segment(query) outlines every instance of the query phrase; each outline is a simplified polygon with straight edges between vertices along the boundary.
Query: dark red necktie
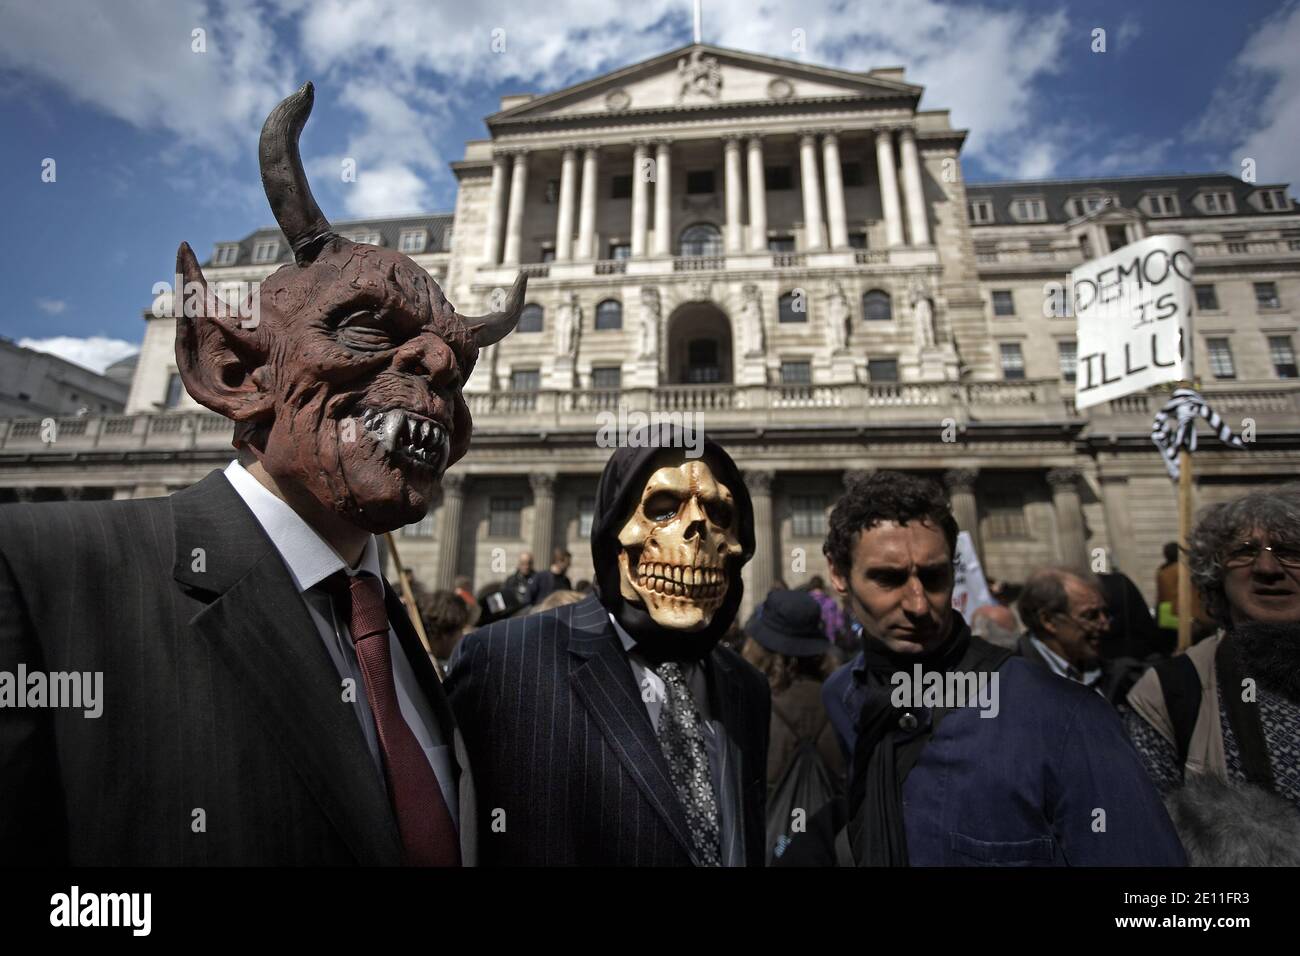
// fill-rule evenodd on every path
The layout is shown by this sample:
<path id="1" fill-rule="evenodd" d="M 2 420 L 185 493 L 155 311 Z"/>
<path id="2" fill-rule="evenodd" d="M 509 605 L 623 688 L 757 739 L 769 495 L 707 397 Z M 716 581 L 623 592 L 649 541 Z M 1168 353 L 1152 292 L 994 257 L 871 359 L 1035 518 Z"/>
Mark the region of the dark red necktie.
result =
<path id="1" fill-rule="evenodd" d="M 461 866 L 458 836 L 435 774 L 417 738 L 400 712 L 389 645 L 389 628 L 382 583 L 370 573 L 348 577 L 339 571 L 327 583 L 333 593 L 341 597 L 349 609 L 351 637 L 362 673 L 365 690 L 375 722 L 390 795 L 404 851 L 404 864 L 416 866 Z"/>

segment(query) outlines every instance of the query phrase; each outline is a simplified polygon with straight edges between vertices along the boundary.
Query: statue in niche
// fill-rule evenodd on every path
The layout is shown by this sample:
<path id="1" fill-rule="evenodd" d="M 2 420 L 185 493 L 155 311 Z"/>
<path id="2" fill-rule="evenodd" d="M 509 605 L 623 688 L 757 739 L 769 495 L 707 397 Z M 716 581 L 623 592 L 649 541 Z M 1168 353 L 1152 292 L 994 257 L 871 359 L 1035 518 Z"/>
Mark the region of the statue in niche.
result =
<path id="1" fill-rule="evenodd" d="M 924 348 L 934 347 L 937 343 L 937 331 L 935 326 L 933 301 L 928 294 L 928 290 L 919 279 L 914 279 L 910 287 L 910 296 L 916 339 L 919 345 Z"/>
<path id="2" fill-rule="evenodd" d="M 755 284 L 749 283 L 742 288 L 742 305 L 740 315 L 740 329 L 745 355 L 761 355 L 764 351 L 764 336 L 761 299 L 759 287 Z"/>
<path id="3" fill-rule="evenodd" d="M 848 348 L 848 325 L 850 310 L 847 298 L 838 280 L 832 280 L 827 309 L 828 327 L 828 343 L 832 352 L 842 352 Z"/>
<path id="4" fill-rule="evenodd" d="M 639 352 L 640 357 L 651 358 L 657 356 L 659 328 L 661 320 L 661 305 L 659 291 L 652 287 L 642 287 L 641 294 L 642 318 Z"/>
<path id="5" fill-rule="evenodd" d="M 557 313 L 556 332 L 557 351 L 559 355 L 573 357 L 577 354 L 581 328 L 582 313 L 577 294 L 571 291 L 562 301 Z"/>

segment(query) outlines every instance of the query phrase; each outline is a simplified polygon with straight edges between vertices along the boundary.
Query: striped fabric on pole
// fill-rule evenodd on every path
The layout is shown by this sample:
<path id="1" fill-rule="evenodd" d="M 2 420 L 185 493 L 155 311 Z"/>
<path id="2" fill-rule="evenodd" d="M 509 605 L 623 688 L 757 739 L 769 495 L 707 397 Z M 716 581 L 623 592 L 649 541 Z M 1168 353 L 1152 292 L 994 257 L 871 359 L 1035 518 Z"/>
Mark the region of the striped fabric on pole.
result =
<path id="1" fill-rule="evenodd" d="M 1190 453 L 1195 451 L 1197 446 L 1196 420 L 1203 417 L 1215 431 L 1219 440 L 1227 446 L 1245 448 L 1243 442 L 1195 389 L 1188 387 L 1181 387 L 1174 390 L 1171 398 L 1156 415 L 1152 427 L 1152 439 L 1163 456 L 1167 471 L 1173 481 L 1177 481 L 1180 473 L 1178 458 L 1179 451 L 1185 449 Z"/>

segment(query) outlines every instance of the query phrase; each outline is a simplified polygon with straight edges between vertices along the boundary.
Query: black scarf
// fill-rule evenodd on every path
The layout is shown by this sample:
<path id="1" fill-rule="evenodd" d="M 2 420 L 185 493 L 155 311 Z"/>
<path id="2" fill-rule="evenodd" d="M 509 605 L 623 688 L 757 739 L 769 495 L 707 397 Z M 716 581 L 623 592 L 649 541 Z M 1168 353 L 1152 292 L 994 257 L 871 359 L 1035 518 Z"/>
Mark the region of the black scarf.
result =
<path id="1" fill-rule="evenodd" d="M 653 662 L 700 660 L 708 654 L 733 622 L 744 594 L 740 568 L 752 558 L 755 548 L 753 506 L 739 469 L 727 453 L 713 441 L 704 439 L 701 459 L 708 464 L 716 480 L 731 490 L 736 511 L 738 539 L 742 553 L 728 562 L 727 572 L 730 586 L 721 606 L 707 627 L 695 632 L 670 631 L 656 624 L 640 602 L 630 603 L 622 598 L 618 535 L 639 501 L 646 481 L 657 468 L 678 466 L 688 460 L 681 430 L 672 428 L 672 448 L 619 446 L 604 468 L 597 490 L 591 538 L 595 577 L 593 588 L 601 603 L 636 642 L 639 650 Z"/>
<path id="2" fill-rule="evenodd" d="M 952 636 L 935 650 L 922 657 L 893 654 L 880 642 L 869 637 L 862 648 L 867 672 L 867 694 L 859 716 L 853 764 L 854 776 L 850 789 L 848 806 L 856 809 L 848 833 L 855 861 L 860 866 L 909 866 L 901 796 L 902 784 L 933 732 L 935 714 L 913 714 L 921 722 L 910 728 L 899 727 L 899 721 L 910 709 L 892 706 L 892 675 L 900 670 L 912 675 L 915 664 L 921 664 L 924 673 L 958 670 L 971 647 L 971 633 L 960 613 L 953 611 Z"/>

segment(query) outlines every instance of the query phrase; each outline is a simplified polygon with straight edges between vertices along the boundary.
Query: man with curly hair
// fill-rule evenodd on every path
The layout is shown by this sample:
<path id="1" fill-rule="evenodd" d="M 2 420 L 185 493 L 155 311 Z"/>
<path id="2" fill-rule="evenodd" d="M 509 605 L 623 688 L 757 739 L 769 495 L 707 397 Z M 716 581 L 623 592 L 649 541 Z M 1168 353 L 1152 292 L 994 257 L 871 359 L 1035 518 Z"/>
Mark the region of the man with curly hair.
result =
<path id="1" fill-rule="evenodd" d="M 1183 865 L 1184 855 L 1176 834 L 1113 709 L 1093 690 L 1057 677 L 975 637 L 952 603 L 957 526 L 945 497 L 935 482 L 899 473 L 879 472 L 855 483 L 833 509 L 825 547 L 833 584 L 864 631 L 864 650 L 825 683 L 822 697 L 852 764 L 849 793 L 812 818 L 806 834 L 795 838 L 779 862 L 784 865 L 904 866 L 911 865 Z M 991 689 L 975 702 L 960 688 Z"/>
<path id="2" fill-rule="evenodd" d="M 1149 671 L 1129 692 L 1128 730 L 1153 780 L 1168 795 L 1171 811 L 1193 862 L 1224 865 L 1300 864 L 1300 678 L 1300 483 L 1257 492 L 1205 509 L 1190 540 L 1190 573 L 1206 610 L 1219 625 L 1219 632 Z"/>

